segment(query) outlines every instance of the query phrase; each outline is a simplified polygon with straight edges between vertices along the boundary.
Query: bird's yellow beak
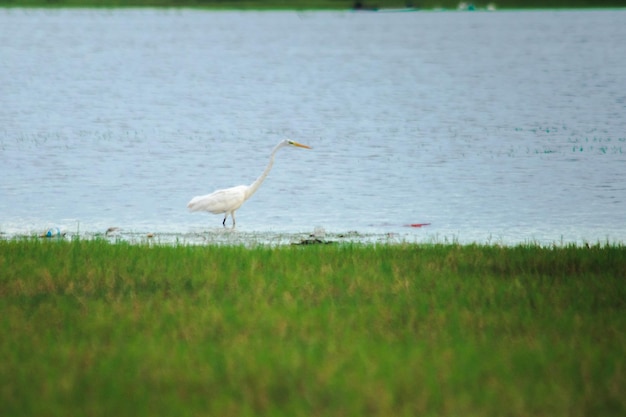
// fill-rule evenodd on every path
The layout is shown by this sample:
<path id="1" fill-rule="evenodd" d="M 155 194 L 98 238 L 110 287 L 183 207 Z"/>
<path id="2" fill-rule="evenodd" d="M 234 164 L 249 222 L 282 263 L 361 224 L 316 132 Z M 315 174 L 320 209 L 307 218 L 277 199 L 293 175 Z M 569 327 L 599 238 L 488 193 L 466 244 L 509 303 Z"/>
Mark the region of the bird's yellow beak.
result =
<path id="1" fill-rule="evenodd" d="M 308 149 L 312 149 L 311 147 L 294 141 L 289 141 L 289 142 L 291 145 L 299 147 Z"/>

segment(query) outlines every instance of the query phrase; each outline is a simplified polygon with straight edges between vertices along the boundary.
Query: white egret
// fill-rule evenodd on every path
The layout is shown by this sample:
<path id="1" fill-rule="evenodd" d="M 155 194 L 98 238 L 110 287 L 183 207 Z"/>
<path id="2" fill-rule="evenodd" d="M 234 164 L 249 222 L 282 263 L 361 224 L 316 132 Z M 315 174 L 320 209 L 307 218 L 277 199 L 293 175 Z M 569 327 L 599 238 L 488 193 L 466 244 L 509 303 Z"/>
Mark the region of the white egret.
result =
<path id="1" fill-rule="evenodd" d="M 210 194 L 194 197 L 187 205 L 188 209 L 193 212 L 198 211 L 206 211 L 215 214 L 225 214 L 222 224 L 224 225 L 229 215 L 231 216 L 233 227 L 235 226 L 235 211 L 241 207 L 243 203 L 255 193 L 268 175 L 273 165 L 275 156 L 278 150 L 286 146 L 293 146 L 302 148 L 311 149 L 310 147 L 291 140 L 284 140 L 277 144 L 271 153 L 269 163 L 261 175 L 250 185 L 241 185 L 225 189 L 217 190 Z"/>

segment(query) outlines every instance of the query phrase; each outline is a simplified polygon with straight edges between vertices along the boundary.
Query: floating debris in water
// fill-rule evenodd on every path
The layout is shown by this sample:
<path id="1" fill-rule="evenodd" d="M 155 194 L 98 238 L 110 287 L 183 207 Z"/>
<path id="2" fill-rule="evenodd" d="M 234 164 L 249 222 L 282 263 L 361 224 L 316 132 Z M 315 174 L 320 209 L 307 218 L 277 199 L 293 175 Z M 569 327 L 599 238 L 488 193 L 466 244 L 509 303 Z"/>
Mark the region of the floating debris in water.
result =
<path id="1" fill-rule="evenodd" d="M 308 239 L 303 239 L 298 242 L 292 243 L 294 245 L 307 245 L 326 244 L 332 244 L 336 242 L 332 241 L 329 241 L 316 238 L 306 238 Z"/>
<path id="2" fill-rule="evenodd" d="M 333 241 L 329 241 L 325 240 L 326 234 L 325 229 L 321 226 L 315 226 L 313 233 L 310 234 L 308 238 L 302 239 L 298 242 L 292 243 L 294 245 L 310 245 L 323 244 L 327 244 L 336 243 Z"/>
<path id="3" fill-rule="evenodd" d="M 338 234 L 337 236 L 340 238 L 357 238 L 361 236 L 361 234 L 357 231 L 349 231 L 347 232 Z"/>
<path id="4" fill-rule="evenodd" d="M 121 235 L 121 228 L 117 227 L 110 227 L 106 230 L 105 235 L 107 237 L 112 237 L 119 238 Z"/>
<path id="5" fill-rule="evenodd" d="M 326 235 L 326 233 L 325 229 L 321 226 L 316 226 L 314 229 L 313 234 L 310 236 L 320 239 L 324 239 Z"/>
<path id="6" fill-rule="evenodd" d="M 419 228 L 427 226 L 428 226 L 432 223 L 413 223 L 409 224 L 405 224 L 404 226 L 406 227 Z"/>
<path id="7" fill-rule="evenodd" d="M 66 233 L 61 231 L 58 227 L 54 227 L 47 230 L 44 234 L 40 235 L 40 237 L 50 238 L 55 237 L 60 237 L 65 236 Z"/>

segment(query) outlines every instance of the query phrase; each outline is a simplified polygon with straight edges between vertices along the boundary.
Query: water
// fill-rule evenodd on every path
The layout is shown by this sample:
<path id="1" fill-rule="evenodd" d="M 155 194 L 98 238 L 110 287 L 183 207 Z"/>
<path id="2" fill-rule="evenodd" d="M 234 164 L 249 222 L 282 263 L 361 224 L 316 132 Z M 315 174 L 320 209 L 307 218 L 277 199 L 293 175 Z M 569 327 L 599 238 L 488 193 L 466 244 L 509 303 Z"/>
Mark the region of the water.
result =
<path id="1" fill-rule="evenodd" d="M 199 242 L 219 240 L 291 241 L 323 229 L 327 239 L 362 239 L 423 242 L 542 243 L 626 242 L 626 11 L 432 12 L 402 13 L 307 12 L 216 12 L 185 10 L 42 10 L 2 9 L 0 21 L 0 236 L 33 235 L 57 226 L 69 235 L 101 235 L 110 227 L 120 228 L 112 234 L 133 240 L 154 234 L 157 239 Z M 220 216 L 187 212 L 186 204 L 193 196 L 230 186 L 251 183 L 263 170 L 272 147 L 286 136 L 315 149 L 281 149 L 271 174 L 257 193 L 238 212 L 236 230 L 222 230 Z M 431 223 L 419 229 L 405 226 L 416 223 Z"/>

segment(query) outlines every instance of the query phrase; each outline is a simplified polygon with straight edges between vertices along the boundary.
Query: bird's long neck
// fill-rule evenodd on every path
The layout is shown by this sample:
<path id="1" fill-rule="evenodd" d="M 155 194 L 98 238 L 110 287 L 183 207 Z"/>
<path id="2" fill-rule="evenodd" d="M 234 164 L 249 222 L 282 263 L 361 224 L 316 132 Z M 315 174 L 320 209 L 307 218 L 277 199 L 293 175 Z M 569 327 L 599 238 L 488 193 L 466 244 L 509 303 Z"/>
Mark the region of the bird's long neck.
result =
<path id="1" fill-rule="evenodd" d="M 252 196 L 258 189 L 266 178 L 270 171 L 273 165 L 276 152 L 282 147 L 282 143 L 276 146 L 271 153 L 269 162 L 267 166 L 261 175 L 250 185 L 246 191 L 246 197 L 245 195 L 246 200 Z"/>

